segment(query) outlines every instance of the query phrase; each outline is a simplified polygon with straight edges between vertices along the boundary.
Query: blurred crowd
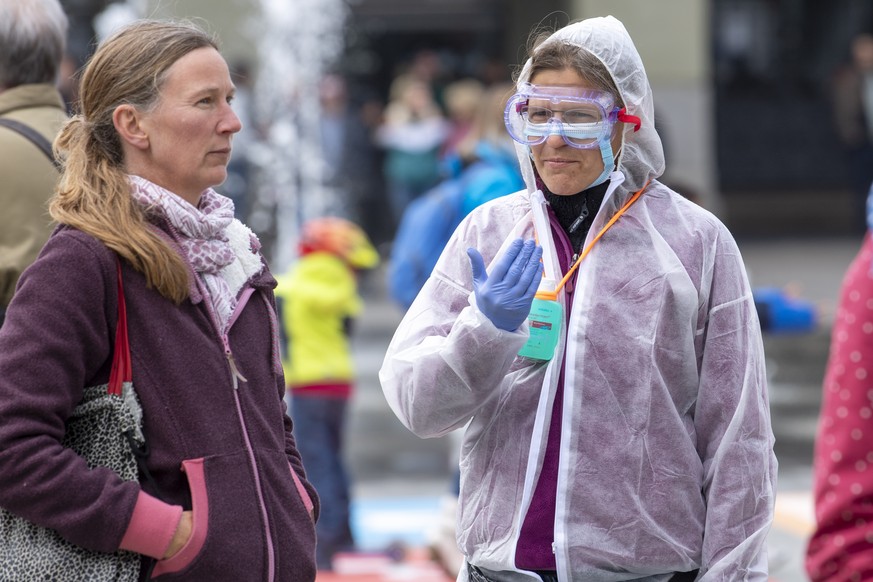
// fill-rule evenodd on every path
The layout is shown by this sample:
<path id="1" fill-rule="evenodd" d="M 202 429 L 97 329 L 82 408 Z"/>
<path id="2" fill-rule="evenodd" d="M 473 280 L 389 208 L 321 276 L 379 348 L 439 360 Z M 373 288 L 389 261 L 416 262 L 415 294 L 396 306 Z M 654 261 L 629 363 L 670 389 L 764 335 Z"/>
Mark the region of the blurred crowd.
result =
<path id="1" fill-rule="evenodd" d="M 318 84 L 321 187 L 326 196 L 338 201 L 339 214 L 361 226 L 386 257 L 408 206 L 444 181 L 456 179 L 477 162 L 517 165 L 510 141 L 503 128 L 503 107 L 512 90 L 509 65 L 502 72 L 483 64 L 483 70 L 473 73 L 459 70 L 451 56 L 427 48 L 414 53 L 397 70 L 384 90 L 333 70 L 324 74 Z M 237 87 L 235 107 L 245 127 L 235 139 L 234 159 L 229 168 L 229 180 L 219 189 L 234 200 L 239 219 L 246 220 L 258 203 L 258 172 L 270 172 L 259 161 L 257 142 L 266 143 L 271 120 L 259 119 L 252 94 L 252 65 L 237 63 L 231 65 Z M 521 185 L 520 176 L 509 183 L 516 191 Z M 500 188 L 502 195 L 514 191 Z M 490 195 L 480 195 L 480 204 Z M 475 204 L 468 199 L 467 211 Z"/>

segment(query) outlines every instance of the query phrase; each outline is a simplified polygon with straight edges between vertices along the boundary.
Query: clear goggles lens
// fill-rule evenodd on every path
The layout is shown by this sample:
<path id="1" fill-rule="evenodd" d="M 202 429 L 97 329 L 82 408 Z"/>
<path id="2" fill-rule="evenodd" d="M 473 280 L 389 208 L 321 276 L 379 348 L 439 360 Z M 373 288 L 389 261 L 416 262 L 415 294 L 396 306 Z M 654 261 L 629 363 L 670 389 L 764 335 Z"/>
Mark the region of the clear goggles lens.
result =
<path id="1" fill-rule="evenodd" d="M 536 145 L 542 143 L 551 135 L 561 135 L 568 145 L 583 149 L 598 147 L 598 143 L 611 135 L 618 111 L 610 94 L 597 91 L 583 91 L 570 87 L 553 87 L 524 85 L 520 91 L 508 101 L 504 116 L 505 124 L 510 135 L 514 140 L 524 145 Z"/>

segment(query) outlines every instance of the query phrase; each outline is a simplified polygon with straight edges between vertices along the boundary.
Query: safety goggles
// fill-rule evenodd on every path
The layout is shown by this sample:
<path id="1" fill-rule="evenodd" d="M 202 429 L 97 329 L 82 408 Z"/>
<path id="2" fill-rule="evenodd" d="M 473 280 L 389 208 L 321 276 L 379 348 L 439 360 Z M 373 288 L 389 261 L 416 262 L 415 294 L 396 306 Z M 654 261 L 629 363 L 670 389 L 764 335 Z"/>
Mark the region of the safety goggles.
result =
<path id="1" fill-rule="evenodd" d="M 614 98 L 610 93 L 594 90 L 582 90 L 575 87 L 543 86 L 523 84 L 518 92 L 508 101 L 504 115 L 505 125 L 510 135 L 516 142 L 530 146 L 542 143 L 551 135 L 560 135 L 568 145 L 581 149 L 596 148 L 601 141 L 608 141 L 616 121 L 639 121 L 624 115 L 624 110 L 615 106 Z"/>

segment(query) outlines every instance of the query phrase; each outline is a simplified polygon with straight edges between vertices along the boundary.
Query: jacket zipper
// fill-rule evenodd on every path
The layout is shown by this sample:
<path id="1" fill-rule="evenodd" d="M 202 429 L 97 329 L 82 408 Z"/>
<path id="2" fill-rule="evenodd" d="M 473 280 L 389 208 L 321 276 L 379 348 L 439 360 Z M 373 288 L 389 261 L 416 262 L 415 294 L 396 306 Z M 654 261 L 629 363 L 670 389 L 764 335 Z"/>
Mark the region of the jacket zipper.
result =
<path id="1" fill-rule="evenodd" d="M 233 379 L 233 384 L 234 390 L 239 390 L 239 382 L 248 382 L 239 370 L 229 344 L 229 339 L 227 334 L 235 322 L 244 307 L 247 303 L 254 291 L 253 287 L 247 287 L 240 297 L 228 323 L 227 332 L 221 334 L 221 338 L 226 357 L 228 361 Z"/>
<path id="2" fill-rule="evenodd" d="M 229 343 L 228 332 L 255 291 L 251 286 L 247 287 L 241 295 L 228 323 L 227 332 L 222 331 L 207 292 L 201 279 L 195 271 L 194 275 L 195 283 L 200 292 L 212 325 L 220 339 L 229 367 L 238 419 L 241 427 L 247 453 L 255 484 L 256 491 L 264 525 L 264 533 L 267 547 L 268 569 L 267 582 L 273 582 L 275 578 L 275 552 L 270 531 L 270 521 L 265 501 L 256 459 L 242 410 L 239 394 L 239 381 L 247 382 L 246 378 L 242 375 L 237 365 Z M 181 238 L 177 230 L 170 222 L 165 221 L 176 243 Z"/>
<path id="3" fill-rule="evenodd" d="M 272 538 L 270 534 L 270 519 L 267 509 L 255 455 L 242 409 L 239 391 L 239 381 L 248 382 L 239 370 L 230 347 L 228 333 L 233 324 L 255 290 L 249 286 L 242 294 L 228 323 L 227 331 L 220 334 L 231 373 L 234 390 L 234 398 L 239 421 L 241 426 L 247 453 L 255 484 L 256 491 L 264 525 L 264 533 L 267 546 L 268 562 L 268 575 L 267 582 L 273 582 L 275 575 L 275 553 Z M 208 308 L 217 325 L 217 323 L 210 304 Z"/>

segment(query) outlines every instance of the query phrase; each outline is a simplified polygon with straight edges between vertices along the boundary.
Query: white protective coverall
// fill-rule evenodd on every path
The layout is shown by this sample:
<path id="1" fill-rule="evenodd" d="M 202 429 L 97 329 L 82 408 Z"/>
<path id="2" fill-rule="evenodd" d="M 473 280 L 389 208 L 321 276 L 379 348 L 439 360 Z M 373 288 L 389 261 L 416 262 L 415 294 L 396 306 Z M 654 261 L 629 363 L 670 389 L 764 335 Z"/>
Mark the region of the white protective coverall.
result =
<path id="1" fill-rule="evenodd" d="M 515 568 L 516 545 L 543 459 L 560 367 L 565 371 L 554 545 L 560 581 L 670 580 L 670 573 L 700 569 L 698 581 L 766 581 L 767 575 L 766 539 L 773 513 L 777 464 L 774 454 L 760 327 L 742 258 L 730 233 L 716 217 L 655 180 L 665 168 L 662 147 L 653 125 L 653 99 L 641 60 L 622 23 L 611 17 L 586 20 L 561 29 L 545 42 L 568 42 L 595 53 L 612 74 L 629 113 L 642 119 L 638 133 L 625 123 L 619 164 L 588 236 L 588 243 L 633 193 L 649 181 L 641 197 L 598 242 L 580 266 L 571 305 L 559 294 L 570 322 L 552 360 L 548 364 L 516 356 L 529 334 L 527 322 L 514 333 L 498 329 L 476 307 L 467 247 L 476 247 L 488 264 L 501 256 L 512 239 L 537 237 L 544 250 L 545 277 L 561 280 L 544 197 L 536 188 L 528 150 L 517 147 L 528 188 L 475 209 L 456 230 L 433 273 L 396 330 L 380 371 L 380 380 L 391 410 L 419 437 L 438 437 L 467 424 L 460 460 L 462 474 L 457 535 L 459 547 L 470 563 L 500 574 L 499 579 L 526 581 L 539 579 Z M 529 61 L 520 75 L 519 84 L 528 79 Z"/>

